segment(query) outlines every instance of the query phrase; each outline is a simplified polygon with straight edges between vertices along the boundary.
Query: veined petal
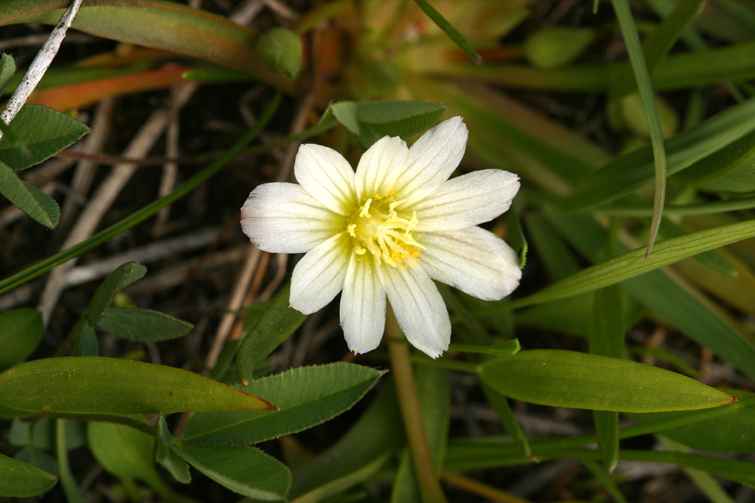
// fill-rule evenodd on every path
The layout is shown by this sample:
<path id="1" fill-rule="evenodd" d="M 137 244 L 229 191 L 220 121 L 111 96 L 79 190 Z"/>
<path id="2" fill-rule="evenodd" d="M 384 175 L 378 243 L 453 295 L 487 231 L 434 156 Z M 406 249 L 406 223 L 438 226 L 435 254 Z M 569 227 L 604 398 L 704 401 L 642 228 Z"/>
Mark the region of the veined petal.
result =
<path id="1" fill-rule="evenodd" d="M 342 215 L 346 215 L 353 210 L 356 203 L 355 181 L 355 173 L 349 163 L 337 152 L 330 148 L 313 144 L 305 144 L 300 147 L 297 154 L 294 169 L 296 179 L 307 192 L 324 206 L 332 211 Z"/>
<path id="2" fill-rule="evenodd" d="M 326 209 L 299 185 L 288 183 L 268 183 L 257 186 L 250 194 L 241 210 L 241 223 L 243 231 L 258 248 L 271 253 L 305 253 L 324 242 L 336 232 L 342 217 Z"/>
<path id="3" fill-rule="evenodd" d="M 460 117 L 454 117 L 443 122 L 429 130 L 416 141 L 409 150 L 408 163 L 398 177 L 396 181 L 397 194 L 396 199 L 405 201 L 405 205 L 410 205 L 422 199 L 428 194 L 435 192 L 442 183 L 446 181 L 459 164 L 464 154 L 468 136 L 467 128 Z"/>
<path id="4" fill-rule="evenodd" d="M 374 143 L 362 156 L 356 169 L 356 190 L 360 201 L 372 197 L 376 194 L 383 194 L 395 184 L 396 178 L 400 173 L 401 168 L 407 165 L 408 161 L 409 150 L 405 142 L 400 137 L 390 137 L 386 136 Z"/>
<path id="5" fill-rule="evenodd" d="M 492 233 L 478 227 L 471 227 L 466 229 L 437 233 L 423 233 L 421 240 L 426 249 L 422 251 L 420 258 L 424 269 L 430 277 L 455 287 L 473 296 L 486 300 L 498 300 L 508 295 L 518 286 L 521 275 L 517 256 L 513 249 Z"/>
<path id="6" fill-rule="evenodd" d="M 349 349 L 357 353 L 365 353 L 374 349 L 379 345 L 385 328 L 386 306 L 386 296 L 373 260 L 369 257 L 353 254 L 346 275 L 340 307 L 340 320 Z"/>
<path id="7" fill-rule="evenodd" d="M 419 222 L 416 231 L 446 231 L 465 228 L 489 221 L 508 210 L 520 186 L 519 177 L 515 174 L 500 170 L 491 169 L 469 173 L 446 181 L 437 192 L 429 196 L 408 209 L 416 211 Z"/>
<path id="8" fill-rule="evenodd" d="M 290 306 L 304 314 L 311 314 L 319 310 L 330 302 L 342 290 L 348 267 L 350 251 L 348 237 L 344 231 L 314 248 L 303 257 L 295 267 L 292 274 L 290 300 Z"/>
<path id="9" fill-rule="evenodd" d="M 431 357 L 436 358 L 449 347 L 451 332 L 451 325 L 446 306 L 431 279 L 419 264 L 412 260 L 403 268 L 384 266 L 380 268 L 380 278 L 399 325 L 410 343 Z"/>

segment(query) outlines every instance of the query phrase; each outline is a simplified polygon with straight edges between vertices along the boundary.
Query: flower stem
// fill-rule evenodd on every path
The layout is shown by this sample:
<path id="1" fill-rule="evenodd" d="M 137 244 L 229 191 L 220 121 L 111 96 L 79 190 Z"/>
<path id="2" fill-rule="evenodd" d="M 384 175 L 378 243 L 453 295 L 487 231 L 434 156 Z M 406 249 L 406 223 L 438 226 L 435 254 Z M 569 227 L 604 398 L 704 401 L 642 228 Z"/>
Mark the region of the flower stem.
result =
<path id="1" fill-rule="evenodd" d="M 395 377 L 395 383 L 401 412 L 418 483 L 423 503 L 446 503 L 446 499 L 442 491 L 430 451 L 424 428 L 415 379 L 414 378 L 410 353 L 410 348 L 403 342 L 404 335 L 399 327 L 393 311 L 389 307 L 387 311 L 386 331 L 391 367 Z"/>

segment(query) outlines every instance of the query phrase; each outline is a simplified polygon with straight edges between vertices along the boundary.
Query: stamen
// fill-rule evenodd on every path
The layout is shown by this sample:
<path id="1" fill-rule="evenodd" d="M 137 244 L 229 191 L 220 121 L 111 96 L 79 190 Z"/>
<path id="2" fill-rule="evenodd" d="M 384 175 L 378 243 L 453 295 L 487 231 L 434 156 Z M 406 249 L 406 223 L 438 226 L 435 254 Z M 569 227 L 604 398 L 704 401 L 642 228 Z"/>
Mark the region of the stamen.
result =
<path id="1" fill-rule="evenodd" d="M 363 218 L 370 218 L 369 208 L 371 203 L 372 203 L 372 199 L 368 199 L 362 208 L 360 212 L 359 216 Z"/>
<path id="2" fill-rule="evenodd" d="M 357 237 L 355 232 L 356 226 L 356 224 L 349 224 L 347 227 L 348 232 L 351 236 L 355 238 Z"/>

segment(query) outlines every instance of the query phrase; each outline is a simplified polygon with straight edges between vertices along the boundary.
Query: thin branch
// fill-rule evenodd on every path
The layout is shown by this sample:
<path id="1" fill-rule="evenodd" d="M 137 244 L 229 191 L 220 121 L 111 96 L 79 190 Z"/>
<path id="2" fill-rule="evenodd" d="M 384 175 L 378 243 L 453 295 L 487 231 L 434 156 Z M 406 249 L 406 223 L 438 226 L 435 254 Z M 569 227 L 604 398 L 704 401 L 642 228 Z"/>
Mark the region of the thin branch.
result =
<path id="1" fill-rule="evenodd" d="M 20 83 L 10 98 L 4 110 L 0 115 L 0 119 L 8 125 L 24 104 L 47 70 L 56 55 L 70 25 L 71 26 L 83 0 L 73 0 L 73 2 L 65 12 L 45 43 L 37 54 Z M 0 139 L 2 136 L 2 131 L 0 131 Z"/>

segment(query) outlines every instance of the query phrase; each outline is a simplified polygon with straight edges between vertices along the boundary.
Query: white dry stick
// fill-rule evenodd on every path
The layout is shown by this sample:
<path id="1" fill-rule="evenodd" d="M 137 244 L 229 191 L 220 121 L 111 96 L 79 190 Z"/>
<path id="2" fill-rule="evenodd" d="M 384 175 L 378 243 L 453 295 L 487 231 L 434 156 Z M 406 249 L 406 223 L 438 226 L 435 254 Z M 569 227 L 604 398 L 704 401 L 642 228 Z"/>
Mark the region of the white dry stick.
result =
<path id="1" fill-rule="evenodd" d="M 5 108 L 0 115 L 0 119 L 7 124 L 10 123 L 33 91 L 47 70 L 58 51 L 61 44 L 81 5 L 82 0 L 73 0 L 73 2 L 64 13 L 47 40 L 34 59 L 20 83 L 10 98 Z M 0 138 L 4 134 L 0 130 Z"/>

